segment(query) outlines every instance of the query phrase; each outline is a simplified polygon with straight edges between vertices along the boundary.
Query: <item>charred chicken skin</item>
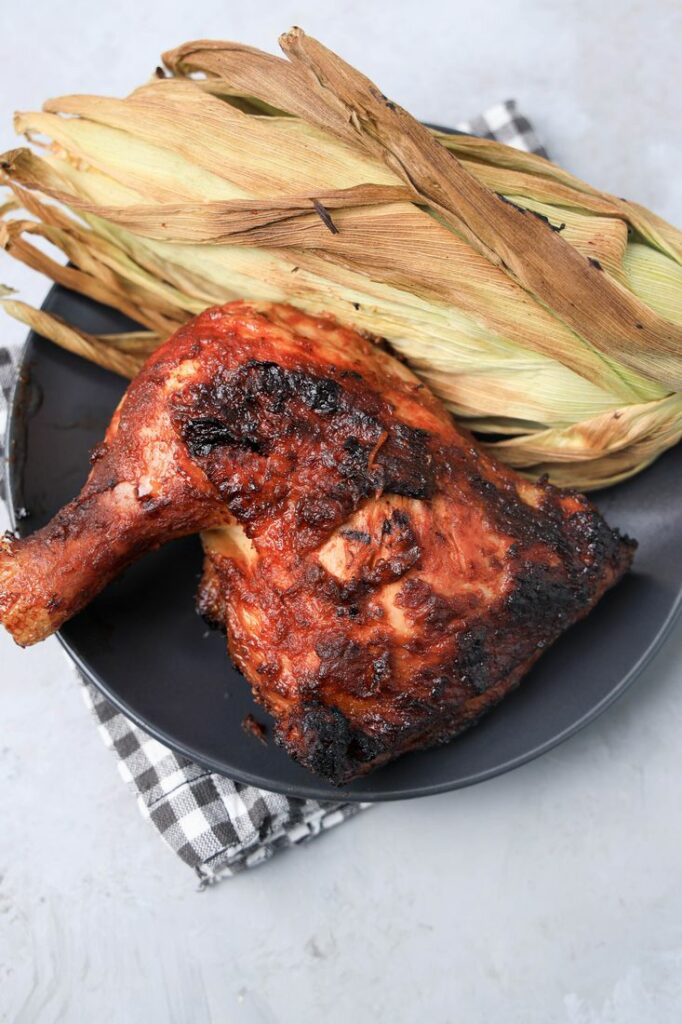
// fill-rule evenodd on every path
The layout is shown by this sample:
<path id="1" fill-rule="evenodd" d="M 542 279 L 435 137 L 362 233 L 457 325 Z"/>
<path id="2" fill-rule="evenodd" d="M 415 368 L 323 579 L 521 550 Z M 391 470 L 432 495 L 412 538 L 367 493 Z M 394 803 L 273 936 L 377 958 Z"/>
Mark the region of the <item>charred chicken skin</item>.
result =
<path id="1" fill-rule="evenodd" d="M 611 530 L 585 497 L 526 480 L 493 460 L 455 426 L 449 414 L 408 369 L 373 343 L 326 317 L 313 318 L 284 305 L 261 308 L 241 302 L 208 310 L 183 327 L 153 355 L 120 402 L 81 494 L 40 531 L 21 541 L 7 534 L 0 553 L 0 619 L 21 645 L 49 636 L 135 558 L 175 537 L 202 531 L 206 564 L 198 601 L 202 614 L 227 630 L 230 655 L 276 722 L 277 737 L 297 761 L 338 785 L 410 750 L 446 741 L 470 725 L 514 688 L 545 648 L 592 607 L 629 567 L 635 544 Z"/>

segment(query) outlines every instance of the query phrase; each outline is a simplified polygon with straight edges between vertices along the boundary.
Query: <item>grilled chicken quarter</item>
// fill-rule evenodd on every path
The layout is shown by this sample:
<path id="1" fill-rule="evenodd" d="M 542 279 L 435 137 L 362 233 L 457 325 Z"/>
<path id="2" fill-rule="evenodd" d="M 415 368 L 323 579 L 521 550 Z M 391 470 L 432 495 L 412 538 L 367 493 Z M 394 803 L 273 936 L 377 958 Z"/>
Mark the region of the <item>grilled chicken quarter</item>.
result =
<path id="1" fill-rule="evenodd" d="M 0 552 L 0 619 L 21 645 L 42 640 L 83 607 L 130 562 L 173 538 L 201 531 L 206 562 L 197 605 L 208 620 L 226 629 L 231 657 L 275 720 L 278 739 L 298 762 L 335 783 L 343 783 L 411 750 L 445 742 L 472 724 L 514 688 L 543 651 L 571 624 L 585 615 L 630 566 L 635 544 L 609 527 L 586 497 L 522 478 L 480 449 L 409 370 L 380 347 L 327 317 L 314 318 L 287 306 L 237 302 L 202 312 L 159 348 L 129 387 L 92 459 L 92 470 L 81 493 L 42 529 L 22 541 L 6 534 Z"/>

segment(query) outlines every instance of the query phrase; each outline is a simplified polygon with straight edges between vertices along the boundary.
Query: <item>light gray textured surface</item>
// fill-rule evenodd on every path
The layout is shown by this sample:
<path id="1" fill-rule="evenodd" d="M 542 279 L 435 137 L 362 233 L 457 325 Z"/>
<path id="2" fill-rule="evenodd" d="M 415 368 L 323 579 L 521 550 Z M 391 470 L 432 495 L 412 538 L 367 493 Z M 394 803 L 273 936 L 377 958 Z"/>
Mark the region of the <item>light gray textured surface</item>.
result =
<path id="1" fill-rule="evenodd" d="M 364 1021 L 535 1024 L 676 1024 L 682 1016 L 682 763 L 681 633 L 679 629 L 634 690 L 585 732 L 540 761 L 476 788 L 422 801 L 378 807 L 315 843 L 203 894 L 139 816 L 93 726 L 55 640 L 21 653 L 0 635 L 0 1020 L 10 1022 L 263 1022 Z M 594 183 L 651 205 L 674 222 L 682 223 L 679 53 L 682 11 L 679 2 L 576 2 L 400 3 L 226 2 L 23 2 L 5 0 L 0 78 L 0 146 L 14 145 L 9 122 L 13 107 L 35 107 L 48 95 L 75 91 L 126 92 L 153 70 L 159 50 L 194 36 L 223 36 L 274 49 L 276 33 L 297 22 L 371 73 L 386 91 L 423 118 L 447 124 L 508 96 L 517 96 L 556 158 Z M 22 298 L 39 303 L 45 282 L 2 259 L 0 279 L 21 288 Z M 23 329 L 3 319 L 2 339 L 21 340 Z"/>

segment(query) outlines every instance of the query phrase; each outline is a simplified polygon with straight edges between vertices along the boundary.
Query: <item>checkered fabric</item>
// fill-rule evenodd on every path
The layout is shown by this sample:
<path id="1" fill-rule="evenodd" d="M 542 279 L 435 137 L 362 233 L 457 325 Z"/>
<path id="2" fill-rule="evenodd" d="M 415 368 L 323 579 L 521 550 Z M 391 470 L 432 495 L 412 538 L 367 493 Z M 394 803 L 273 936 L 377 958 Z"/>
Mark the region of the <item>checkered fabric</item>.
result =
<path id="1" fill-rule="evenodd" d="M 86 702 L 96 716 L 100 733 L 106 745 L 117 754 L 119 771 L 125 781 L 132 784 L 137 792 L 138 805 L 144 817 L 151 821 L 171 848 L 190 866 L 194 868 L 205 885 L 245 868 L 261 864 L 278 851 L 303 842 L 333 827 L 368 805 L 293 799 L 251 786 L 237 783 L 202 768 L 170 750 L 127 719 L 90 684 L 86 683 L 83 691 Z"/>
<path id="2" fill-rule="evenodd" d="M 518 112 L 516 100 L 511 99 L 500 103 L 486 110 L 483 114 L 468 121 L 458 123 L 455 127 L 471 134 L 496 140 L 517 149 L 537 154 L 544 157 L 548 155 L 545 149 L 540 143 L 531 124 L 526 117 Z"/>
<path id="3" fill-rule="evenodd" d="M 263 863 L 278 851 L 310 840 L 369 806 L 291 798 L 235 782 L 204 769 L 170 750 L 127 719 L 88 682 L 82 679 L 85 701 L 94 713 L 103 742 L 117 755 L 120 774 L 136 793 L 138 805 L 144 817 L 151 821 L 170 848 L 198 874 L 202 885 L 212 884 L 245 868 Z M 457 124 L 458 129 L 501 141 L 528 152 L 546 155 L 527 119 L 517 111 L 516 102 L 511 100 L 496 105 L 475 119 Z M 4 419 L 13 376 L 15 355 L 0 347 L 0 386 L 4 400 L 0 402 L 0 438 L 4 437 Z"/>

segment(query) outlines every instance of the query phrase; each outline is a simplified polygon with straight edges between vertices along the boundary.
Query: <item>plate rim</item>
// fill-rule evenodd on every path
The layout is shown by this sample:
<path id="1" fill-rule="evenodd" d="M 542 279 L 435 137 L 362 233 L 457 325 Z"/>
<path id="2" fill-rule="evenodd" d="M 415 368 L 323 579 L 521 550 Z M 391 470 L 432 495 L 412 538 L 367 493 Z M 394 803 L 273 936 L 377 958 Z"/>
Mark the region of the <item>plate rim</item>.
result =
<path id="1" fill-rule="evenodd" d="M 250 771 L 232 767 L 228 771 L 217 761 L 175 738 L 137 712 L 109 686 L 99 673 L 88 665 L 59 629 L 55 635 L 62 647 L 82 676 L 99 690 L 122 714 L 145 732 L 175 752 L 206 769 L 234 781 L 296 798 L 359 803 L 388 802 L 432 796 L 472 786 L 505 774 L 533 761 L 571 738 L 598 718 L 628 690 L 658 653 L 668 637 L 682 610 L 682 586 L 680 586 L 667 614 L 649 645 L 609 693 L 569 726 L 529 750 L 502 763 L 453 781 L 432 782 L 419 788 L 399 787 L 388 792 L 367 790 L 359 792 L 345 786 L 331 788 L 329 784 L 319 783 L 312 774 L 310 783 L 297 784 L 279 783 Z M 25 339 L 16 366 L 16 372 L 8 402 L 4 442 L 4 471 L 6 486 L 6 502 L 12 531 L 19 532 L 14 498 L 21 485 L 21 459 L 15 459 L 21 422 L 22 392 L 30 376 L 31 351 L 40 335 L 31 329 Z M 55 284 L 49 290 L 41 306 L 44 310 L 62 293 L 70 294 L 68 289 Z"/>

